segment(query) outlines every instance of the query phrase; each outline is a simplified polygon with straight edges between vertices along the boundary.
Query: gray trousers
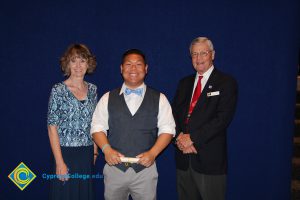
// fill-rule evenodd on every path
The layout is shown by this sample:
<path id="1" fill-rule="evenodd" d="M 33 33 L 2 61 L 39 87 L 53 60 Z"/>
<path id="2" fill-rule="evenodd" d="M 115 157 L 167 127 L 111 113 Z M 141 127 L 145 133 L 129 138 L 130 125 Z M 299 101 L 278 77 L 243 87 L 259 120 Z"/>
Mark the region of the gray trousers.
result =
<path id="1" fill-rule="evenodd" d="M 225 200 L 226 186 L 226 175 L 207 175 L 199 173 L 194 171 L 190 166 L 187 171 L 180 170 L 176 169 L 177 177 L 177 185 L 178 199 L 181 200 Z"/>
<path id="2" fill-rule="evenodd" d="M 124 172 L 117 168 L 113 166 L 105 165 L 103 170 L 105 190 L 104 193 L 105 200 L 128 200 L 130 194 L 133 200 L 156 200 L 156 192 L 158 177 L 157 169 L 155 163 L 148 168 L 146 168 L 138 173 L 135 172 L 132 168 L 128 168 L 127 172 Z"/>

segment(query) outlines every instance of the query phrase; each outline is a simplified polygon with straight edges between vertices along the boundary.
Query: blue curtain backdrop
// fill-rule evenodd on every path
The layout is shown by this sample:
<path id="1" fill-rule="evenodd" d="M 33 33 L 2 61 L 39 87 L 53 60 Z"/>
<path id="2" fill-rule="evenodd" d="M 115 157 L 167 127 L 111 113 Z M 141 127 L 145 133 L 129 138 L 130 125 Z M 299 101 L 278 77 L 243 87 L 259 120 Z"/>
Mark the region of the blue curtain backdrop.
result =
<path id="1" fill-rule="evenodd" d="M 179 79 L 194 72 L 191 63 L 188 50 L 190 41 L 199 36 L 206 36 L 212 39 L 216 50 L 215 66 L 225 72 L 232 74 L 238 80 L 240 93 L 236 115 L 229 129 L 228 138 L 229 169 L 228 174 L 228 200 L 287 200 L 291 198 L 290 191 L 292 146 L 297 68 L 299 47 L 299 0 L 271 1 L 241 1 L 173 0 L 159 1 L 123 0 L 99 1 L 95 0 L 79 1 L 2 1 L 0 9 L 0 38 L 1 46 L 0 55 L 1 127 L 0 200 L 24 199 L 48 199 L 48 181 L 42 177 L 42 173 L 47 173 L 50 167 L 50 148 L 48 139 L 46 121 L 47 107 L 50 90 L 53 84 L 64 80 L 59 67 L 58 60 L 68 45 L 72 43 L 86 43 L 97 57 L 98 65 L 96 73 L 86 79 L 98 85 L 99 95 L 122 84 L 119 67 L 122 53 L 129 48 L 140 48 L 146 53 L 149 63 L 149 72 L 146 80 L 147 84 L 165 93 L 169 100 L 172 100 Z M 158 159 L 159 176 L 158 199 L 177 199 L 173 148 L 171 144 Z M 24 162 L 38 177 L 22 192 L 6 177 L 20 162 Z M 97 199 L 103 199 L 103 179 L 96 179 Z M 96 171 L 102 174 L 103 156 L 100 155 Z"/>

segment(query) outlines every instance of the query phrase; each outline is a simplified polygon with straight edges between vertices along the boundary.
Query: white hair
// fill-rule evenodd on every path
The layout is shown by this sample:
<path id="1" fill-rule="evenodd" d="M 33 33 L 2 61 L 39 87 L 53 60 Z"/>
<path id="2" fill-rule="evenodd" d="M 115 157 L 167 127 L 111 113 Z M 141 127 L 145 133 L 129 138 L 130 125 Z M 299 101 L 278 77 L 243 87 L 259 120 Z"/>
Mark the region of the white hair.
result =
<path id="1" fill-rule="evenodd" d="M 197 43 L 205 43 L 210 47 L 208 48 L 212 51 L 214 51 L 213 43 L 206 37 L 198 37 L 193 40 L 192 41 L 190 45 L 190 54 L 191 52 L 192 46 L 196 44 Z"/>

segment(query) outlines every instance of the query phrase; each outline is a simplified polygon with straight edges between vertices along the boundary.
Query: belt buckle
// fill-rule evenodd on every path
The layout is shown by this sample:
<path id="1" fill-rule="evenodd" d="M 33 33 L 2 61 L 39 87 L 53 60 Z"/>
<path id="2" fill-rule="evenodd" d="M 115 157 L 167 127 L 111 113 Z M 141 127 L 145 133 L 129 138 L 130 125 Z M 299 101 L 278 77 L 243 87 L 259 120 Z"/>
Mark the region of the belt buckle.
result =
<path id="1" fill-rule="evenodd" d="M 126 162 L 123 164 L 127 167 L 131 167 L 131 163 L 127 162 Z"/>

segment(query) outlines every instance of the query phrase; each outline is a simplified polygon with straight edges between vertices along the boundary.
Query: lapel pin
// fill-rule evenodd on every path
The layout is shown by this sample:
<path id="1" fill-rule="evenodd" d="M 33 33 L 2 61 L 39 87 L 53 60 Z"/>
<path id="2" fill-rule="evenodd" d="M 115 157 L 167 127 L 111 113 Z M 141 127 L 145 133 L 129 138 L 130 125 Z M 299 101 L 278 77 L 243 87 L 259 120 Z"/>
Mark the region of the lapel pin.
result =
<path id="1" fill-rule="evenodd" d="M 211 89 L 212 87 L 212 85 L 208 85 L 210 86 L 207 88 Z"/>

